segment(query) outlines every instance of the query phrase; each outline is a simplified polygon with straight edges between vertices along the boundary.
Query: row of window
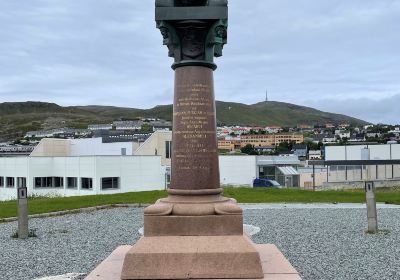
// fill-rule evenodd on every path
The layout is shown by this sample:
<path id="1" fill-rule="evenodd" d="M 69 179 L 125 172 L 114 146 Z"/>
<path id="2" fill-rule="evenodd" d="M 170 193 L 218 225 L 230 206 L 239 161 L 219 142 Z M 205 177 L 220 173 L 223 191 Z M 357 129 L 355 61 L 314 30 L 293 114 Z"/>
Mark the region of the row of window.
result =
<path id="1" fill-rule="evenodd" d="M 0 187 L 4 187 L 13 188 L 15 185 L 15 178 L 13 177 L 0 177 Z M 17 177 L 17 187 L 26 187 L 26 178 L 24 177 Z"/>
<path id="2" fill-rule="evenodd" d="M 33 181 L 34 183 L 34 188 L 64 188 L 64 177 L 35 177 Z M 17 185 L 15 185 L 15 177 L 0 177 L 0 187 L 14 188 L 15 186 L 20 187 L 26 187 L 26 177 L 17 177 Z M 120 177 L 106 177 L 101 179 L 101 189 L 117 189 L 121 186 L 119 186 Z M 81 189 L 93 189 L 93 178 L 80 178 L 81 185 Z M 66 187 L 72 189 L 78 188 L 78 177 L 66 177 Z"/>

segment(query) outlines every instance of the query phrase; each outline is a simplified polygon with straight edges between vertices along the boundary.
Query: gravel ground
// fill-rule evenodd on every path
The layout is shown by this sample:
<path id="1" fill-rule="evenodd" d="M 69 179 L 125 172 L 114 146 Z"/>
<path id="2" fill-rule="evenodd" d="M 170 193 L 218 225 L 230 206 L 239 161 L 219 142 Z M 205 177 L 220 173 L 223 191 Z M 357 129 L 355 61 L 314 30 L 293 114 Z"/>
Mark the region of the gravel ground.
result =
<path id="1" fill-rule="evenodd" d="M 245 208 L 245 223 L 260 227 L 261 231 L 252 238 L 257 243 L 272 243 L 277 245 L 305 280 L 312 279 L 400 279 L 400 209 L 378 209 L 379 223 L 382 232 L 376 235 L 365 234 L 366 220 L 366 210 L 358 208 L 308 208 L 302 209 L 278 207 L 255 209 Z M 139 237 L 138 230 L 143 224 L 143 208 L 118 208 L 116 209 L 102 210 L 94 212 L 31 220 L 30 227 L 35 228 L 38 237 L 23 241 L 9 238 L 17 226 L 16 222 L 0 224 L 0 280 L 24 280 L 69 273 L 88 273 L 118 246 L 124 244 L 133 244 Z"/>

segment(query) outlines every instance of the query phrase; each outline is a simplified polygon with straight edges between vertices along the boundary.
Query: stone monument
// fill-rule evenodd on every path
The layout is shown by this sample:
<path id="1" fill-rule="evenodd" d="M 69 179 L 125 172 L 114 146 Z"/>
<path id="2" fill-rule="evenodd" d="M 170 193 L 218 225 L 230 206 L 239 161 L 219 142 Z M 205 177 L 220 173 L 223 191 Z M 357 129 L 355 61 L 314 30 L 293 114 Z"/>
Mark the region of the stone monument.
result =
<path id="1" fill-rule="evenodd" d="M 175 88 L 174 92 L 171 183 L 167 198 L 161 199 L 144 210 L 144 237 L 139 240 L 126 255 L 122 273 L 122 279 L 176 279 L 199 278 L 264 278 L 259 254 L 249 239 L 243 235 L 243 221 L 242 210 L 233 199 L 223 197 L 220 185 L 216 131 L 216 116 L 213 79 L 213 72 L 217 67 L 213 59 L 222 55 L 223 46 L 227 41 L 228 9 L 226 0 L 157 0 L 155 10 L 157 27 L 161 31 L 163 42 L 168 48 L 168 54 L 175 60 L 171 68 L 175 70 Z"/>
<path id="2" fill-rule="evenodd" d="M 168 48 L 168 54 L 175 59 L 172 67 L 175 72 L 175 82 L 173 116 L 172 159 L 172 172 L 171 185 L 168 191 L 168 197 L 161 199 L 144 210 L 144 236 L 132 246 L 120 246 L 87 276 L 84 280 L 151 279 L 286 279 L 297 280 L 301 279 L 296 271 L 273 244 L 254 244 L 243 232 L 243 219 L 242 210 L 233 199 L 223 197 L 220 185 L 216 131 L 216 117 L 213 78 L 213 72 L 217 67 L 213 59 L 222 55 L 223 47 L 227 40 L 228 10 L 227 0 L 156 0 L 156 23 L 162 34 L 163 42 Z"/>

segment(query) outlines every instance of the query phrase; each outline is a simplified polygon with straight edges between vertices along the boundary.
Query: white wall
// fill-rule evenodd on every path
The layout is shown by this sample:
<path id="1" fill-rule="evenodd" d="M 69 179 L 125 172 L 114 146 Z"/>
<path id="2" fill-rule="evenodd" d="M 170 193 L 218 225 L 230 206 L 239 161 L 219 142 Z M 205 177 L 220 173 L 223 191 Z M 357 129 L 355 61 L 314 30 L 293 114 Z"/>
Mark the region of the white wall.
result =
<path id="1" fill-rule="evenodd" d="M 81 157 L 4 157 L 0 158 L 0 174 L 6 182 L 6 177 L 15 177 L 15 184 L 14 188 L 0 187 L 0 200 L 4 200 L 15 199 L 17 194 L 16 183 L 16 177 L 25 177 L 27 182 L 28 194 L 32 195 L 63 196 L 101 194 L 142 191 L 155 190 L 161 190 L 165 188 L 165 168 L 161 164 L 161 156 L 83 156 Z M 64 188 L 34 188 L 34 177 L 64 177 Z M 120 177 L 120 189 L 104 190 L 101 189 L 101 177 Z M 81 177 L 93 178 L 93 189 L 89 190 L 81 188 L 80 179 Z M 74 189 L 67 188 L 67 177 L 78 177 L 78 188 Z"/>
<path id="2" fill-rule="evenodd" d="M 325 160 L 329 161 L 336 160 L 361 160 L 361 150 L 367 147 L 367 145 L 348 145 L 346 146 L 325 146 Z M 370 150 L 370 159 L 373 160 L 380 159 L 378 160 L 400 159 L 400 144 L 388 144 L 384 145 L 368 145 L 368 147 Z"/>
<path id="3" fill-rule="evenodd" d="M 245 185 L 252 186 L 253 182 L 257 175 L 256 156 L 219 156 L 220 177 L 220 181 L 221 185 Z"/>
<path id="4" fill-rule="evenodd" d="M 70 156 L 79 156 L 102 155 L 121 155 L 121 149 L 124 148 L 126 149 L 126 155 L 133 155 L 133 143 L 131 142 L 102 143 L 102 138 L 87 138 L 85 139 L 71 139 L 70 146 Z"/>

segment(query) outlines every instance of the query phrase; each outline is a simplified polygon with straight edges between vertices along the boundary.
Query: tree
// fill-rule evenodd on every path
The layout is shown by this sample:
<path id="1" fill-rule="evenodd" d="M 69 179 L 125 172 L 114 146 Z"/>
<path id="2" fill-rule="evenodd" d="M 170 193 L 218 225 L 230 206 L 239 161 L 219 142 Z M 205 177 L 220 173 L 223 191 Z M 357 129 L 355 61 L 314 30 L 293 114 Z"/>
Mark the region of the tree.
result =
<path id="1" fill-rule="evenodd" d="M 148 123 L 144 123 L 143 125 L 142 123 L 141 130 L 143 132 L 151 132 L 153 131 L 153 127 L 149 124 Z"/>
<path id="2" fill-rule="evenodd" d="M 308 141 L 302 144 L 306 144 L 308 148 L 308 150 L 320 150 L 323 145 L 324 144 L 320 141 L 317 143 L 316 143 L 312 141 Z"/>
<path id="3" fill-rule="evenodd" d="M 290 152 L 292 149 L 295 143 L 295 141 L 292 141 L 288 142 L 284 142 L 278 143 L 280 144 L 276 147 L 276 151 L 279 153 L 280 152 Z"/>
<path id="4" fill-rule="evenodd" d="M 253 146 L 254 145 L 248 144 L 247 144 L 247 145 L 241 148 L 241 152 L 246 154 L 250 154 L 249 155 L 253 153 L 254 153 L 254 152 L 258 154 L 257 151 L 256 152 Z"/>

